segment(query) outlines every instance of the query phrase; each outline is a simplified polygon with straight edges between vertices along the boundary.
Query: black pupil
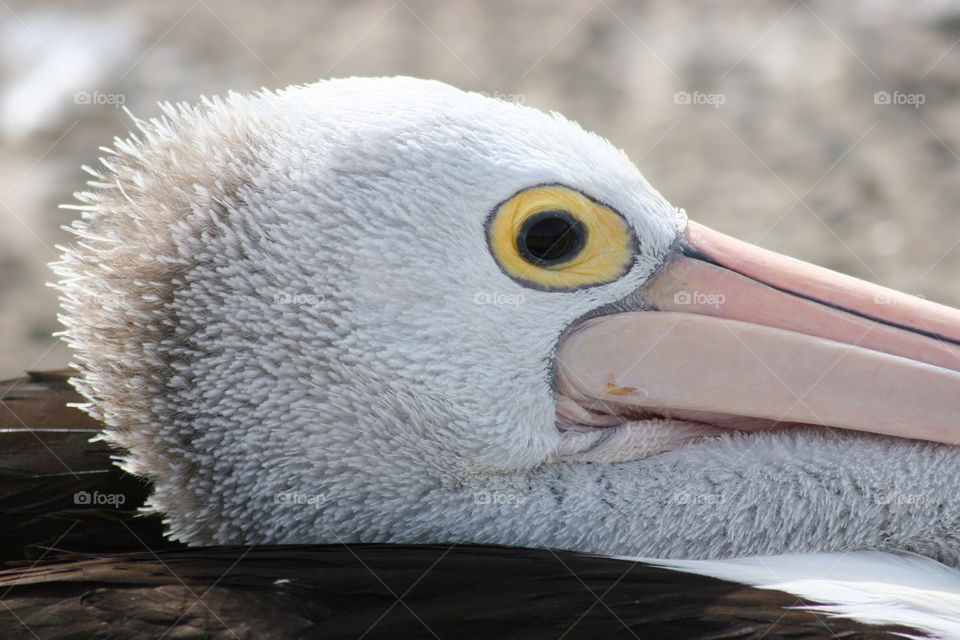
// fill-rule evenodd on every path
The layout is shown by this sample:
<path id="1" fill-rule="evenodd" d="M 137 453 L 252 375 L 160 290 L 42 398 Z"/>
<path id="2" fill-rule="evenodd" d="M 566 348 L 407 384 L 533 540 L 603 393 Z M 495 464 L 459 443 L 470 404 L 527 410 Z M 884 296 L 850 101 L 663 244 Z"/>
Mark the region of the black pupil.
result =
<path id="1" fill-rule="evenodd" d="M 583 249 L 586 233 L 582 224 L 565 211 L 552 210 L 538 213 L 528 218 L 521 227 L 518 237 L 518 248 L 525 259 L 534 264 L 541 265 L 557 264 L 571 259 Z"/>

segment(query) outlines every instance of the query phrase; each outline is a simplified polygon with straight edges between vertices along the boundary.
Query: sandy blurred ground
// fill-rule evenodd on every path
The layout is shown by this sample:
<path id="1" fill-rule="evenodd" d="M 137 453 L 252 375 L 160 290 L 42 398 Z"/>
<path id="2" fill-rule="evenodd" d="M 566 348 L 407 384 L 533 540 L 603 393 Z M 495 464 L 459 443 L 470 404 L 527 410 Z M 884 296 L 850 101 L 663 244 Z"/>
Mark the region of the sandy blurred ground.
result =
<path id="1" fill-rule="evenodd" d="M 80 165 L 95 163 L 99 146 L 126 132 L 130 122 L 116 104 L 122 102 L 141 118 L 157 114 L 157 100 L 194 100 L 199 96 L 310 82 L 328 76 L 409 74 L 433 78 L 564 113 L 622 146 L 654 185 L 698 220 L 761 245 L 951 305 L 960 305 L 960 7 L 957 2 L 674 2 L 587 1 L 583 2 L 438 2 L 423 0 L 276 2 L 203 0 L 178 2 L 35 2 L 4 0 L 0 16 L 0 376 L 66 364 L 69 353 L 50 334 L 57 329 L 56 300 L 45 263 L 55 258 L 72 212 L 57 209 L 86 181 Z"/>

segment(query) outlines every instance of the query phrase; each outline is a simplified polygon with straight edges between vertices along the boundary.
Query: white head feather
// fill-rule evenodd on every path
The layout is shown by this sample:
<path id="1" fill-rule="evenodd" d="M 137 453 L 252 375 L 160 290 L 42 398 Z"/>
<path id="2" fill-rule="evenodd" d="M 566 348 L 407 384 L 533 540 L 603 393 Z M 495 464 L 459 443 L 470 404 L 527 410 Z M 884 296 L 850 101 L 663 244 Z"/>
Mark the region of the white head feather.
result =
<path id="1" fill-rule="evenodd" d="M 78 238 L 55 267 L 62 278 L 63 322 L 80 371 L 76 386 L 90 401 L 88 411 L 108 425 L 107 438 L 124 450 L 123 466 L 155 483 L 150 507 L 166 514 L 172 537 L 193 542 L 473 541 L 553 546 L 612 553 L 696 556 L 869 547 L 902 548 L 957 561 L 957 491 L 915 505 L 887 504 L 874 497 L 892 486 L 877 461 L 893 456 L 916 473 L 899 481 L 901 490 L 928 490 L 956 460 L 943 446 L 807 431 L 714 439 L 620 466 L 553 462 L 560 437 L 554 419 L 552 358 L 560 336 L 579 318 L 629 297 L 658 267 L 685 224 L 685 216 L 653 190 L 621 151 L 566 119 L 427 81 L 397 78 L 340 80 L 165 109 L 165 118 L 139 124 L 141 136 L 115 143 L 73 228 Z M 501 272 L 489 251 L 484 227 L 492 209 L 514 193 L 537 184 L 561 184 L 588 194 L 623 214 L 639 240 L 639 253 L 627 274 L 612 283 L 565 292 L 528 289 Z M 841 502 L 842 515 L 810 510 L 832 496 Z M 797 442 L 820 462 L 796 466 Z M 681 494 L 722 496 L 720 500 L 677 500 Z M 909 518 L 927 518 L 923 532 Z M 523 304 L 476 304 L 490 299 Z M 893 515 L 909 524 L 889 526 Z"/>

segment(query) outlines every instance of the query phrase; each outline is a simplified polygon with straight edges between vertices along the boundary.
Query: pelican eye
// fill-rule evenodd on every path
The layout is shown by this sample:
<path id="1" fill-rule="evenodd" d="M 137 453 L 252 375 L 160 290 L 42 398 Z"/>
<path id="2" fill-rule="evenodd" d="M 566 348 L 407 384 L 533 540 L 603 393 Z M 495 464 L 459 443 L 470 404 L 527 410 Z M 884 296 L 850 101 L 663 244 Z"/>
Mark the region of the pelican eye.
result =
<path id="1" fill-rule="evenodd" d="M 558 210 L 551 210 L 535 214 L 526 219 L 521 227 L 517 237 L 517 247 L 521 255 L 532 264 L 545 266 L 569 261 L 579 253 L 585 245 L 587 232 L 583 225 L 566 211 Z"/>
<path id="2" fill-rule="evenodd" d="M 572 290 L 611 282 L 626 273 L 633 262 L 636 244 L 631 230 L 625 219 L 610 207 L 572 189 L 558 185 L 531 187 L 519 192 L 496 207 L 487 222 L 487 237 L 492 255 L 502 270 L 512 278 L 527 286 L 548 290 Z"/>

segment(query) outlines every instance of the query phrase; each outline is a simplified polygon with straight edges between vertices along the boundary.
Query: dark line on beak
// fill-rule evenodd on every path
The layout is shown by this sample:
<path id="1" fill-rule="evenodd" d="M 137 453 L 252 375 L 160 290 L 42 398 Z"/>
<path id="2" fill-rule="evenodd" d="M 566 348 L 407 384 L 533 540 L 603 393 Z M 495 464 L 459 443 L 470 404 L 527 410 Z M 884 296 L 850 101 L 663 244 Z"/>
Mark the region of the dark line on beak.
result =
<path id="1" fill-rule="evenodd" d="M 679 253 L 686 257 L 708 263 L 722 268 L 783 293 L 802 299 L 883 325 L 895 328 L 953 345 L 960 346 L 960 340 L 956 340 L 943 335 L 903 325 L 825 301 L 781 287 L 776 286 L 742 273 L 717 261 L 707 254 L 681 240 L 678 244 Z"/>
<path id="2" fill-rule="evenodd" d="M 681 236 L 681 239 L 676 246 L 679 254 L 689 258 L 694 259 L 718 266 L 732 271 L 733 270 L 721 264 L 705 253 L 694 247 L 688 243 Z"/>

